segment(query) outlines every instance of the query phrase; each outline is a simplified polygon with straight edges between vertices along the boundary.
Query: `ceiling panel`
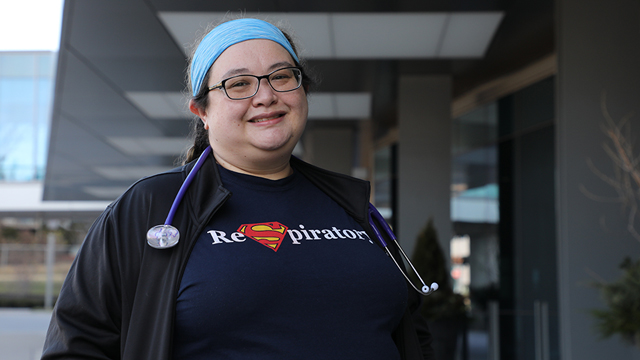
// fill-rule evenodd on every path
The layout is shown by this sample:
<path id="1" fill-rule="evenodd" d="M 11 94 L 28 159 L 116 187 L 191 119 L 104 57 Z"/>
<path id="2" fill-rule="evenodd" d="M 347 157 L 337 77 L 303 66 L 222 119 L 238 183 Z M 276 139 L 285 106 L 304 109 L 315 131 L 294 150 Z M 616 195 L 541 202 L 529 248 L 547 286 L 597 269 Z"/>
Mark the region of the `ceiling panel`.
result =
<path id="1" fill-rule="evenodd" d="M 372 97 L 370 93 L 313 93 L 308 96 L 309 108 L 309 113 L 308 117 L 310 121 L 317 120 L 345 120 L 362 120 L 371 118 L 371 107 Z"/>
<path id="2" fill-rule="evenodd" d="M 388 59 L 441 58 L 450 56 L 457 57 L 482 57 L 502 16 L 502 12 L 478 12 L 461 14 L 440 12 L 441 13 L 248 13 L 244 16 L 261 18 L 279 25 L 285 29 L 290 29 L 297 43 L 304 45 L 299 50 L 301 57 L 311 59 Z M 218 23 L 225 19 L 226 12 L 161 12 L 159 16 L 177 43 L 182 46 L 185 54 L 191 54 L 193 46 L 204 33 L 210 23 Z M 462 41 L 467 46 L 455 46 Z M 448 52 L 440 52 L 443 46 Z"/>
<path id="3" fill-rule="evenodd" d="M 503 17 L 503 13 L 497 12 L 492 13 L 456 13 L 451 15 L 448 20 L 446 29 L 439 54 L 440 58 L 458 58 L 483 57 Z"/>
<path id="4" fill-rule="evenodd" d="M 397 12 L 452 11 L 487 11 L 496 10 L 506 6 L 504 0 L 431 0 L 427 1 L 421 0 L 334 0 L 310 1 L 288 0 L 269 1 L 259 0 L 221 0 L 213 1 L 191 0 L 149 0 L 158 11 L 203 11 L 216 12 L 237 11 L 254 12 L 258 11 L 265 12 Z"/>
<path id="5" fill-rule="evenodd" d="M 135 164 L 134 159 L 128 156 L 107 143 L 106 138 L 94 133 L 90 132 L 66 118 L 61 117 L 58 122 L 56 128 L 56 135 L 54 143 L 50 146 L 50 151 L 53 156 L 58 156 L 70 159 L 82 172 L 97 164 L 106 165 L 123 164 L 127 164 L 131 165 Z M 67 144 L 72 144 L 77 148 L 73 151 L 69 151 L 70 149 Z M 69 172 L 69 169 L 64 170 Z"/>
<path id="6" fill-rule="evenodd" d="M 385 59 L 394 58 L 435 58 L 437 54 L 447 16 L 446 12 L 434 14 L 337 14 L 333 16 L 333 20 L 335 36 L 336 58 L 381 58 Z"/>
<path id="7" fill-rule="evenodd" d="M 140 109 L 147 117 L 157 119 L 167 119 L 182 120 L 192 118 L 193 114 L 189 111 L 187 103 L 189 98 L 180 92 L 127 92 L 126 97 Z"/>
<path id="8" fill-rule="evenodd" d="M 92 168 L 97 173 L 106 178 L 112 180 L 127 180 L 134 181 L 144 177 L 163 172 L 170 170 L 173 167 L 157 166 L 101 166 Z"/>
<path id="9" fill-rule="evenodd" d="M 115 199 L 122 194 L 127 190 L 128 186 L 86 186 L 82 187 L 82 191 L 87 194 L 97 198 Z"/>
<path id="10" fill-rule="evenodd" d="M 178 156 L 182 153 L 187 150 L 190 145 L 190 141 L 184 137 L 111 137 L 106 140 L 114 147 L 126 154 L 134 156 L 145 155 L 159 155 Z"/>
<path id="11" fill-rule="evenodd" d="M 58 80 L 61 88 L 55 99 L 60 113 L 74 119 L 80 123 L 85 123 L 88 129 L 100 127 L 99 132 L 124 133 L 159 135 L 161 131 L 157 126 L 142 114 L 138 108 L 134 105 L 106 79 L 91 69 L 91 64 L 81 60 L 72 54 L 68 54 L 64 63 L 59 65 L 59 71 L 64 72 L 63 78 Z M 125 126 L 111 126 L 107 128 L 101 126 L 106 122 L 120 120 L 126 120 Z"/>

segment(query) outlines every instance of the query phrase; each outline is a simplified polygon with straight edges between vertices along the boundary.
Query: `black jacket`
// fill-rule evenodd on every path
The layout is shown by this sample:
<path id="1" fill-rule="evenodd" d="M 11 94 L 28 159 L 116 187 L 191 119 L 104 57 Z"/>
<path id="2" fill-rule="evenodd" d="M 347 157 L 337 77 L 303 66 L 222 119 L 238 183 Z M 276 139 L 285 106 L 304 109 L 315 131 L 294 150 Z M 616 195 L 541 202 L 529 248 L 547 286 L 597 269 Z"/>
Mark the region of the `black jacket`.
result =
<path id="1" fill-rule="evenodd" d="M 190 253 L 196 240 L 217 210 L 231 194 L 222 186 L 213 156 L 209 156 L 187 191 L 173 221 L 173 225 L 180 230 L 180 243 L 171 249 L 154 249 L 146 244 L 146 233 L 151 227 L 163 223 L 178 191 L 194 163 L 138 181 L 104 211 L 92 226 L 67 276 L 54 309 L 43 351 L 42 359 L 94 359 L 167 360 L 171 358 L 175 307 L 178 288 Z M 291 165 L 345 209 L 364 228 L 371 238 L 375 238 L 367 217 L 370 188 L 367 182 L 324 170 L 292 158 Z M 398 328 L 393 335 L 404 360 L 432 359 L 431 336 L 424 321 L 416 314 L 420 296 L 409 286 L 409 306 Z"/>

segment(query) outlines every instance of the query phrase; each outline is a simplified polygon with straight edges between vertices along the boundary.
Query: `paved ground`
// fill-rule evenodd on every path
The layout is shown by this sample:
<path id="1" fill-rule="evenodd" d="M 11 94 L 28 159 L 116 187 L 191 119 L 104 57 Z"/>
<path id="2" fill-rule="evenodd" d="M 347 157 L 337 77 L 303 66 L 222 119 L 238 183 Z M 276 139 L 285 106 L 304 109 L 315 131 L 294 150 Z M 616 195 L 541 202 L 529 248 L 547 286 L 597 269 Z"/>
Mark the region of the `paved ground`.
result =
<path id="1" fill-rule="evenodd" d="M 51 311 L 23 309 L 5 308 L 0 308 L 0 360 L 37 360 L 40 358 L 45 335 L 51 315 Z M 468 335 L 469 356 L 469 360 L 483 360 L 487 359 L 487 349 L 488 339 L 486 333 L 470 331 Z"/>
<path id="2" fill-rule="evenodd" d="M 0 308 L 0 360 L 36 360 L 40 358 L 45 335 L 51 315 L 51 311 L 7 308 Z"/>
<path id="3" fill-rule="evenodd" d="M 468 352 L 468 360 L 484 360 L 488 359 L 488 336 L 486 332 L 476 331 L 471 331 L 467 332 Z"/>

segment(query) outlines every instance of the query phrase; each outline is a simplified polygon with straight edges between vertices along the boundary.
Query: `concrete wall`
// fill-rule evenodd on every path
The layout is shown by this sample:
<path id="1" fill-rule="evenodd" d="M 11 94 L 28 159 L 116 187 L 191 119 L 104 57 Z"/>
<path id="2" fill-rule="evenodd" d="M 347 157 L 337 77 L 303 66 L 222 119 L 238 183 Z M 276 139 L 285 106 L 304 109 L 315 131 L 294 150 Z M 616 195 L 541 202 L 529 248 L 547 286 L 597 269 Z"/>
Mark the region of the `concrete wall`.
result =
<path id="1" fill-rule="evenodd" d="M 640 243 L 628 234 L 620 204 L 598 201 L 587 196 L 586 192 L 611 198 L 617 195 L 613 188 L 600 179 L 588 165 L 589 159 L 600 170 L 610 176 L 614 175 L 613 167 L 602 146 L 606 139 L 601 127 L 605 119 L 601 110 L 601 96 L 606 93 L 608 111 L 616 121 L 631 112 L 636 112 L 631 121 L 632 133 L 636 140 L 636 155 L 640 153 L 640 41 L 640 2 L 635 0 L 588 1 L 580 0 L 557 0 L 557 45 L 558 65 L 557 88 L 557 187 L 558 281 L 560 309 L 561 359 L 640 359 L 640 351 L 621 342 L 619 338 L 600 340 L 594 330 L 594 321 L 588 313 L 588 309 L 604 307 L 598 293 L 588 284 L 597 276 L 609 281 L 617 279 L 621 273 L 617 267 L 625 256 L 640 257 Z"/>
<path id="2" fill-rule="evenodd" d="M 449 76 L 414 76 L 416 77 L 401 77 L 399 84 L 398 126 L 399 130 L 398 153 L 398 195 L 397 234 L 408 254 L 412 252 L 417 235 L 424 228 L 430 216 L 434 218 L 434 223 L 447 258 L 449 251 L 449 242 L 452 232 L 450 213 L 451 159 L 451 80 Z"/>

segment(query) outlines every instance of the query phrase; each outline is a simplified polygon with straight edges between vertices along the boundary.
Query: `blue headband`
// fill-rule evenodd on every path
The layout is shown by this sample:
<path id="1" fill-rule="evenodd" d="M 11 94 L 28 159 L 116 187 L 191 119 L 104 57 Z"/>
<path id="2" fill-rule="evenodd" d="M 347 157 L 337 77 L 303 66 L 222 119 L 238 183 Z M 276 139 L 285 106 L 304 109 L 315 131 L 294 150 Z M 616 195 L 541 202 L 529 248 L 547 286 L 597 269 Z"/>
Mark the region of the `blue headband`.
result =
<path id="1" fill-rule="evenodd" d="M 271 40 L 283 46 L 290 54 L 297 63 L 300 63 L 291 45 L 282 32 L 275 26 L 265 21 L 257 19 L 247 18 L 245 19 L 239 19 L 226 22 L 216 27 L 207 34 L 199 44 L 192 60 L 190 77 L 191 75 L 191 79 L 193 95 L 196 96 L 205 76 L 209 69 L 218 57 L 229 47 L 243 41 L 255 39 L 264 39 Z"/>

